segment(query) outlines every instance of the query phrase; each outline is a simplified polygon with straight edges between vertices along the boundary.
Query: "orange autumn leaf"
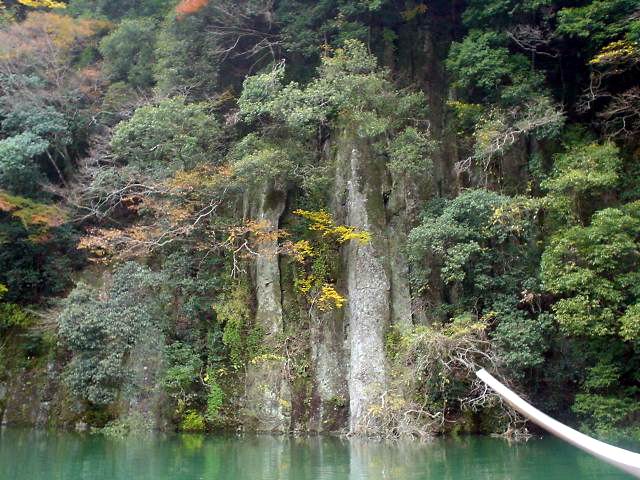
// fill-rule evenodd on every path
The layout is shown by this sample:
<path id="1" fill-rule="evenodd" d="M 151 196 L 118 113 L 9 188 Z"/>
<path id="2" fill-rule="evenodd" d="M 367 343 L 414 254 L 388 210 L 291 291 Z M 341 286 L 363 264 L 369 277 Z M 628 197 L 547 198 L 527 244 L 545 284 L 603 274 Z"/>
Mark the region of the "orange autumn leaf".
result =
<path id="1" fill-rule="evenodd" d="M 38 54 L 56 57 L 82 45 L 92 37 L 109 27 L 109 22 L 86 19 L 76 19 L 72 17 L 49 12 L 31 12 L 23 22 L 12 24 L 0 31 L 0 60 L 5 61 L 16 59 L 26 55 Z"/>
<path id="2" fill-rule="evenodd" d="M 0 195 L 0 211 L 5 212 L 10 212 L 16 209 L 16 205 L 8 201 L 8 200 L 4 195 Z"/>
<path id="3" fill-rule="evenodd" d="M 29 216 L 29 220 L 32 224 L 36 224 L 45 225 L 51 227 L 56 227 L 62 225 L 64 221 L 64 218 L 56 212 L 52 213 L 46 214 L 33 214 Z"/>
<path id="4" fill-rule="evenodd" d="M 203 8 L 208 4 L 208 0 L 182 0 L 176 7 L 176 12 L 181 16 L 189 15 L 197 12 Z"/>
<path id="5" fill-rule="evenodd" d="M 88 228 L 85 235 L 80 238 L 77 248 L 88 252 L 90 261 L 96 263 L 101 263 L 106 264 L 113 260 L 132 258 L 148 252 L 154 238 L 157 238 L 161 233 L 157 227 L 153 226 L 133 226 L 133 227 L 121 229 L 109 228 Z"/>
<path id="6" fill-rule="evenodd" d="M 4 192 L 0 191 L 0 211 L 8 213 L 13 217 L 19 220 L 26 226 L 30 226 L 54 228 L 60 226 L 66 221 L 65 214 L 62 210 L 55 206 L 38 203 L 22 197 L 10 195 Z"/>
<path id="7" fill-rule="evenodd" d="M 203 191 L 209 189 L 214 189 L 222 184 L 230 175 L 230 171 L 229 167 L 218 167 L 203 165 L 190 170 L 184 170 L 176 172 L 173 177 L 169 178 L 166 183 L 169 188 L 175 193 L 184 192 Z"/>

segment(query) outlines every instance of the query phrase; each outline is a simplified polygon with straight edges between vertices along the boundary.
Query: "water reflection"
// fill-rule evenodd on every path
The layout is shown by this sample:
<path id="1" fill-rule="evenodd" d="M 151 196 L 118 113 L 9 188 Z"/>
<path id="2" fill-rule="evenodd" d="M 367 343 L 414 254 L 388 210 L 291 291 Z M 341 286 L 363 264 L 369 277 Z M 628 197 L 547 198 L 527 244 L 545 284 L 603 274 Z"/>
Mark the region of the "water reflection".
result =
<path id="1" fill-rule="evenodd" d="M 531 480 L 535 479 L 562 480 L 573 478 L 600 480 L 617 480 L 630 478 L 558 441 L 550 438 L 511 446 L 498 439 L 472 437 L 455 440 L 437 440 L 425 445 L 412 442 L 393 444 L 369 441 L 322 437 L 298 438 L 264 436 L 212 437 L 185 435 L 142 437 L 119 440 L 90 435 L 5 429 L 0 432 L 0 479 L 17 480 L 62 479 L 67 480 L 139 480 L 219 480 L 427 480 Z"/>

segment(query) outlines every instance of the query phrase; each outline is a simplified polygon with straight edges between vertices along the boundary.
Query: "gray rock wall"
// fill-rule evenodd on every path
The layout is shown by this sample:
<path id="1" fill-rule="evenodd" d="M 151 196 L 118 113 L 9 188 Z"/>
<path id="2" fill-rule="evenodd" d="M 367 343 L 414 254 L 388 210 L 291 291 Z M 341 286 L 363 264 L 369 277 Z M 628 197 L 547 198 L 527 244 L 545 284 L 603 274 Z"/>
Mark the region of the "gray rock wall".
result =
<path id="1" fill-rule="evenodd" d="M 349 369 L 348 378 L 349 406 L 349 433 L 362 432 L 369 409 L 386 387 L 387 373 L 384 345 L 384 336 L 391 317 L 391 288 L 389 270 L 389 253 L 387 249 L 383 184 L 385 176 L 384 163 L 371 152 L 369 144 L 346 130 L 338 141 L 336 163 L 336 187 L 342 198 L 339 209 L 345 223 L 371 233 L 372 241 L 365 245 L 352 241 L 345 248 L 347 306 L 345 312 L 345 317 L 348 328 Z"/>
<path id="2" fill-rule="evenodd" d="M 290 387 L 284 375 L 284 361 L 274 356 L 266 356 L 253 360 L 247 369 L 245 380 L 245 392 L 243 400 L 243 421 L 248 429 L 269 432 L 286 432 L 290 430 L 291 407 L 291 394 Z M 267 348 L 272 347 L 275 351 L 280 340 L 278 336 L 283 330 L 282 288 L 278 253 L 278 239 L 275 235 L 271 240 L 259 242 L 254 274 L 256 305 L 256 324 L 265 332 L 264 343 Z M 254 219 L 266 223 L 267 229 L 272 232 L 277 232 L 287 199 L 285 192 L 269 184 L 260 194 L 256 213 Z"/>

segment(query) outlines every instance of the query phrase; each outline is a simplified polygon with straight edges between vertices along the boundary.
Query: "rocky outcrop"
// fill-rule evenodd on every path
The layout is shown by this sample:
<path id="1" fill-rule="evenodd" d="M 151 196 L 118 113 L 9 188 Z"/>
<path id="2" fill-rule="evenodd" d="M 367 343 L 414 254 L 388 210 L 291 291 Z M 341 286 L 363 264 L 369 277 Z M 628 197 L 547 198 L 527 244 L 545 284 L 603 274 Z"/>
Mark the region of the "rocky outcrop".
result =
<path id="1" fill-rule="evenodd" d="M 119 410 L 120 419 L 135 422 L 137 429 L 165 431 L 170 428 L 170 420 L 173 414 L 172 404 L 167 397 L 161 385 L 163 370 L 163 353 L 166 340 L 159 328 L 152 327 L 146 331 L 144 337 L 139 339 L 127 359 L 125 367 L 129 373 L 130 377 L 122 389 L 122 401 Z"/>
<path id="2" fill-rule="evenodd" d="M 274 432 L 287 432 L 290 428 L 291 406 L 291 396 L 290 387 L 284 375 L 284 360 L 275 355 L 263 355 L 251 360 L 245 379 L 245 392 L 243 400 L 243 420 L 246 427 L 252 430 Z M 256 305 L 255 323 L 264 333 L 263 346 L 276 352 L 283 325 L 282 292 L 278 251 L 278 235 L 266 235 L 259 242 L 254 274 Z M 258 209 L 254 217 L 257 221 L 262 223 L 261 228 L 266 233 L 276 233 L 279 227 L 280 219 L 285 209 L 286 193 L 270 184 L 264 188 L 259 197 Z"/>
<path id="3" fill-rule="evenodd" d="M 348 378 L 348 358 L 345 348 L 344 310 L 333 310 L 326 312 L 311 312 L 311 328 L 310 337 L 314 387 L 311 400 L 312 408 L 310 430 L 318 432 L 330 432 L 342 430 L 347 423 L 349 413 L 347 376 Z"/>
<path id="4" fill-rule="evenodd" d="M 368 412 L 386 386 L 387 378 L 384 344 L 384 336 L 391 317 L 391 285 L 388 265 L 389 261 L 387 246 L 383 183 L 386 176 L 384 162 L 373 153 L 368 143 L 345 130 L 338 141 L 336 163 L 337 211 L 339 217 L 346 223 L 371 233 L 372 241 L 365 245 L 352 241 L 345 249 L 347 306 L 345 316 L 348 327 L 349 368 L 348 381 L 349 403 L 349 432 L 358 433 L 364 429 Z"/>
<path id="5" fill-rule="evenodd" d="M 73 400 L 62 380 L 63 361 L 52 359 L 43 364 L 13 372 L 9 380 L 5 383 L 0 382 L 0 424 L 4 426 L 33 426 L 39 428 L 71 428 L 81 417 L 83 410 L 79 402 Z"/>

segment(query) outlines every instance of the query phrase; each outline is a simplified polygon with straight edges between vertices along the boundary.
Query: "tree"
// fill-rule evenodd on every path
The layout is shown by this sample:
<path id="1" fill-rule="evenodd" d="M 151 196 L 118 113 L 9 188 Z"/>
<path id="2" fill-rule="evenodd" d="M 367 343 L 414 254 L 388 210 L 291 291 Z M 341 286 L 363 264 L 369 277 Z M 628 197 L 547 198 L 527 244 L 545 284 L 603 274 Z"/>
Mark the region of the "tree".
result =
<path id="1" fill-rule="evenodd" d="M 16 136 L 10 137 L 16 140 L 21 139 L 22 144 L 28 141 L 33 145 L 30 152 L 23 150 L 25 155 L 29 156 L 35 167 L 32 182 L 43 176 L 42 171 L 47 172 L 52 166 L 53 180 L 65 185 L 65 177 L 72 164 L 72 160 L 68 148 L 73 140 L 73 132 L 70 123 L 64 115 L 51 106 L 44 106 L 26 105 L 21 108 L 8 112 L 2 123 L 2 130 L 7 133 Z M 35 157 L 39 155 L 46 157 L 47 162 L 37 161 Z M 41 151 L 35 147 L 37 143 L 40 147 Z"/>
<path id="2" fill-rule="evenodd" d="M 484 101 L 494 102 L 499 100 L 508 105 L 517 104 L 538 94 L 542 87 L 543 79 L 541 75 L 532 69 L 529 61 L 524 55 L 511 53 L 507 47 L 508 43 L 508 37 L 493 31 L 472 30 L 461 42 L 452 44 L 447 61 L 447 67 L 454 77 L 454 86 L 464 92 L 464 96 L 471 101 Z"/>
<path id="3" fill-rule="evenodd" d="M 85 19 L 75 19 L 71 17 L 50 12 L 31 12 L 23 22 L 12 24 L 4 27 L 0 33 L 3 42 L 0 48 L 3 53 L 1 65 L 3 72 L 8 75 L 21 73 L 27 66 L 40 69 L 39 73 L 45 78 L 53 82 L 62 80 L 59 76 L 61 72 L 53 71 L 56 66 L 64 72 L 70 68 L 69 59 L 89 43 L 107 27 L 108 23 Z"/>
<path id="4" fill-rule="evenodd" d="M 479 317 L 494 309 L 494 304 L 505 297 L 509 299 L 513 309 L 517 303 L 520 292 L 527 288 L 535 289 L 535 271 L 532 267 L 535 256 L 527 243 L 533 231 L 531 219 L 536 209 L 534 204 L 525 200 L 512 198 L 490 191 L 478 189 L 465 191 L 453 200 L 435 203 L 427 211 L 421 223 L 410 232 L 408 243 L 408 253 L 413 266 L 414 276 L 413 281 L 418 291 L 428 288 L 433 273 L 446 285 L 457 288 L 456 302 L 442 307 L 450 317 L 470 310 Z"/>
<path id="5" fill-rule="evenodd" d="M 566 151 L 555 156 L 553 170 L 548 178 L 540 184 L 548 191 L 547 200 L 550 214 L 557 217 L 560 224 L 578 222 L 586 225 L 592 213 L 602 204 L 604 196 L 618 185 L 622 163 L 617 146 L 609 141 L 602 144 L 570 140 Z"/>
<path id="6" fill-rule="evenodd" d="M 365 45 L 357 41 L 350 41 L 330 55 L 323 57 L 315 79 L 303 86 L 294 81 L 284 85 L 285 66 L 282 62 L 269 71 L 246 79 L 238 102 L 241 116 L 247 122 L 264 124 L 261 136 L 250 134 L 240 142 L 231 159 L 235 172 L 241 174 L 245 166 L 259 164 L 270 169 L 271 174 L 278 174 L 280 180 L 291 180 L 291 172 L 297 172 L 300 180 L 321 177 L 325 166 L 312 155 L 301 155 L 301 152 L 317 150 L 318 133 L 347 129 L 362 138 L 369 138 L 383 152 L 387 153 L 395 173 L 404 174 L 411 170 L 427 177 L 430 173 L 430 157 L 435 143 L 430 137 L 425 116 L 424 96 L 396 89 L 389 78 L 389 72 L 378 65 L 377 59 L 367 51 Z M 287 160 L 280 162 L 274 161 L 278 156 Z M 306 182 L 310 187 L 314 182 Z M 242 175 L 245 180 L 250 176 Z"/>
<path id="7" fill-rule="evenodd" d="M 196 352 L 188 345 L 181 342 L 175 342 L 167 346 L 166 356 L 167 368 L 164 375 L 163 381 L 163 385 L 169 394 L 176 398 L 177 402 L 182 403 L 180 408 L 184 409 L 188 403 L 192 401 L 195 396 L 193 389 L 198 380 L 202 380 L 204 364 Z"/>
<path id="8" fill-rule="evenodd" d="M 637 213 L 638 203 L 633 203 L 621 208 L 610 208 L 595 212 L 588 226 L 578 226 L 561 230 L 552 237 L 550 244 L 543 254 L 541 266 L 544 285 L 553 293 L 561 297 L 553 307 L 558 321 L 566 331 L 574 335 L 601 336 L 621 335 L 621 318 L 625 319 L 625 336 L 631 340 L 635 339 L 633 308 L 627 318 L 622 315 L 626 308 L 638 302 L 640 291 L 636 288 L 640 283 L 638 268 L 639 261 L 640 221 Z"/>
<path id="9" fill-rule="evenodd" d="M 410 231 L 407 247 L 412 273 L 412 281 L 417 292 L 436 291 L 443 285 L 444 292 L 437 308 L 431 310 L 430 322 L 449 324 L 452 319 L 468 316 L 471 320 L 488 324 L 492 352 L 508 370 L 510 378 L 524 380 L 545 363 L 547 350 L 551 347 L 550 339 L 553 323 L 551 316 L 544 312 L 541 297 L 542 287 L 538 278 L 539 251 L 531 242 L 536 232 L 534 219 L 539 207 L 534 200 L 523 198 L 514 198 L 485 190 L 466 190 L 453 200 L 433 202 L 427 209 L 420 224 Z"/>
<path id="10" fill-rule="evenodd" d="M 600 119 L 600 123 L 611 136 L 632 139 L 635 133 L 640 132 L 640 90 L 632 79 L 640 67 L 640 20 L 628 22 L 630 26 L 624 38 L 612 41 L 605 45 L 589 62 L 591 69 L 590 85 L 585 91 L 578 106 L 581 112 L 595 112 Z"/>
<path id="11" fill-rule="evenodd" d="M 18 220 L 27 228 L 41 228 L 45 229 L 58 227 L 64 224 L 66 220 L 66 213 L 58 207 L 44 204 L 38 203 L 26 198 L 10 195 L 0 189 L 0 212 L 9 215 L 14 219 Z"/>
<path id="12" fill-rule="evenodd" d="M 35 157 L 44 153 L 49 146 L 47 142 L 31 133 L 23 133 L 0 141 L 0 187 L 18 194 L 36 195 L 39 189 L 38 180 L 42 175 L 38 167 Z"/>
<path id="13" fill-rule="evenodd" d="M 331 122 L 333 127 L 351 127 L 362 137 L 375 137 L 402 126 L 407 116 L 414 115 L 419 119 L 423 105 L 423 97 L 419 94 L 401 92 L 392 86 L 389 76 L 389 72 L 378 66 L 377 59 L 367 51 L 365 45 L 357 41 L 348 41 L 343 48 L 338 48 L 330 55 L 323 57 L 321 65 L 318 69 L 318 77 L 304 87 L 294 82 L 283 85 L 284 65 L 280 64 L 270 72 L 248 78 L 245 82 L 239 105 L 244 118 L 251 121 L 268 114 L 274 119 L 283 121 L 291 127 L 301 129 L 313 129 Z"/>
<path id="14" fill-rule="evenodd" d="M 176 12 L 181 15 L 185 15 L 192 14 L 197 12 L 203 8 L 208 4 L 208 0 L 181 0 L 179 4 L 176 7 Z"/>
<path id="15" fill-rule="evenodd" d="M 13 140 L 5 139 L 11 144 L 6 147 L 21 149 L 22 153 L 9 162 L 25 164 L 26 160 L 40 154 L 47 162 L 38 162 L 40 168 L 33 167 L 32 184 L 40 177 L 64 184 L 72 163 L 72 150 L 87 133 L 88 121 L 84 115 L 95 101 L 96 71 L 88 67 L 80 71 L 76 64 L 79 54 L 92 46 L 96 39 L 106 27 L 106 23 L 87 20 L 81 20 L 48 12 L 31 12 L 23 22 L 11 24 L 0 29 L 0 86 L 2 90 L 0 106 L 3 116 L 2 128 L 5 134 L 13 135 Z"/>
<path id="16" fill-rule="evenodd" d="M 532 60 L 520 52 L 514 53 L 509 47 L 516 37 L 492 30 L 472 29 L 461 41 L 452 43 L 445 65 L 453 77 L 453 84 L 465 102 L 454 105 L 480 105 L 484 107 L 475 117 L 475 125 L 465 127 L 473 132 L 474 141 L 471 154 L 456 164 L 456 173 L 470 172 L 476 166 L 482 167 L 482 176 L 486 181 L 492 176 L 500 181 L 500 172 L 494 168 L 497 161 L 514 147 L 531 139 L 541 140 L 556 137 L 564 123 L 563 109 L 553 101 L 550 94 L 544 87 L 544 75 L 533 67 Z M 499 21 L 511 21 L 511 15 L 538 8 L 547 2 L 492 2 L 486 8 L 472 2 L 465 14 L 467 21 L 473 23 L 471 13 L 480 10 L 485 14 L 490 11 L 500 12 Z M 537 45 L 531 46 L 532 40 L 527 40 L 527 48 L 536 51 Z M 524 44 L 522 39 L 516 41 L 521 49 Z"/>
<path id="17" fill-rule="evenodd" d="M 27 198 L 10 195 L 0 190 L 0 282 L 8 287 L 7 299 L 11 302 L 26 305 L 42 301 L 43 297 L 60 294 L 69 286 L 71 271 L 83 264 L 83 256 L 78 254 L 74 248 L 76 240 L 73 230 L 68 223 L 67 213 L 55 206 L 42 204 Z"/>
<path id="18" fill-rule="evenodd" d="M 251 73 L 279 58 L 279 39 L 274 27 L 273 2 L 269 0 L 245 0 L 239 1 L 219 0 L 214 2 L 198 1 L 183 2 L 178 5 L 177 12 L 168 15 L 158 36 L 156 75 L 159 87 L 164 94 L 185 94 L 195 99 L 210 98 L 213 92 L 221 92 L 228 88 L 238 89 L 247 73 Z"/>
<path id="19" fill-rule="evenodd" d="M 100 51 L 105 61 L 105 72 L 112 82 L 125 81 L 134 88 L 148 88 L 154 84 L 153 72 L 155 45 L 157 25 L 152 19 L 126 19 L 120 23 L 116 29 L 103 39 L 100 44 Z"/>
<path id="20" fill-rule="evenodd" d="M 42 8 L 55 9 L 66 8 L 66 3 L 61 1 L 49 0 L 18 0 L 18 4 L 19 3 L 28 7 L 33 8 Z"/>
<path id="21" fill-rule="evenodd" d="M 583 339 L 582 354 L 588 369 L 582 379 L 579 392 L 572 407 L 582 420 L 583 426 L 601 435 L 628 436 L 633 426 L 632 417 L 638 410 L 636 373 L 639 361 L 637 351 L 640 339 L 640 318 L 638 314 L 640 302 L 640 215 L 640 205 L 636 202 L 617 208 L 606 208 L 595 213 L 588 226 L 575 226 L 555 233 L 542 257 L 541 269 L 544 286 L 559 298 L 552 308 L 556 320 L 565 334 Z"/>
<path id="22" fill-rule="evenodd" d="M 483 168 L 486 175 L 490 172 L 497 159 L 503 156 L 522 141 L 534 139 L 539 141 L 557 138 L 564 124 L 565 118 L 564 114 L 558 106 L 553 104 L 549 97 L 542 95 L 523 101 L 520 105 L 506 109 L 497 107 L 482 115 L 478 119 L 473 134 L 474 143 L 472 155 L 463 161 L 456 163 L 456 169 L 460 172 L 469 168 L 474 161 Z"/>
<path id="23" fill-rule="evenodd" d="M 144 17 L 160 17 L 168 12 L 175 2 L 172 0 L 69 0 L 69 11 L 76 15 L 85 16 L 95 18 L 105 18 L 111 20 L 119 20 L 123 18 Z"/>
<path id="24" fill-rule="evenodd" d="M 31 9 L 63 9 L 67 7 L 67 3 L 65 1 L 49 0 L 9 0 L 9 7 L 18 6 L 24 9 L 28 8 Z M 4 9 L 6 6 L 4 1 L 0 1 L 0 8 Z"/>
<path id="25" fill-rule="evenodd" d="M 554 3 L 560 3 L 549 0 L 470 0 L 463 14 L 463 23 L 470 28 L 482 28 L 488 25 L 501 27 L 524 20 L 529 20 L 541 11 L 548 11 Z"/>
<path id="26" fill-rule="evenodd" d="M 637 11 L 637 3 L 633 0 L 592 0 L 581 6 L 562 8 L 557 15 L 558 22 L 557 31 L 560 35 L 579 38 L 588 40 L 587 49 L 592 51 L 600 48 L 626 31 L 629 25 L 629 20 L 633 13 Z"/>
<path id="27" fill-rule="evenodd" d="M 157 36 L 156 56 L 157 60 L 154 66 L 154 74 L 159 90 L 166 95 L 177 94 L 189 94 L 192 98 L 201 99 L 207 98 L 211 93 L 217 90 L 219 75 L 220 60 L 217 43 L 208 30 L 209 16 L 198 14 L 179 19 L 174 15 L 167 16 Z"/>
<path id="28" fill-rule="evenodd" d="M 338 225 L 330 214 L 325 211 L 309 211 L 298 209 L 292 213 L 306 220 L 307 225 L 305 237 L 292 245 L 292 254 L 297 263 L 295 284 L 299 293 L 305 297 L 311 309 L 316 309 L 322 312 L 342 308 L 348 300 L 336 290 L 335 281 L 338 269 L 338 250 L 341 245 L 353 241 L 361 245 L 367 245 L 371 240 L 371 233 L 346 225 Z"/>
<path id="29" fill-rule="evenodd" d="M 215 152 L 219 148 L 221 131 L 216 119 L 211 115 L 209 106 L 205 103 L 187 103 L 182 96 L 160 101 L 157 105 L 143 106 L 136 111 L 130 120 L 121 123 L 115 128 L 111 143 L 114 155 L 120 160 L 154 176 L 162 176 L 164 172 L 182 169 L 191 169 L 199 165 L 209 164 L 214 165 L 219 161 Z"/>
<path id="30" fill-rule="evenodd" d="M 162 295 L 162 278 L 148 269 L 134 263 L 126 263 L 114 272 L 112 284 L 101 298 L 98 292 L 83 284 L 78 285 L 64 302 L 64 309 L 59 318 L 59 333 L 62 344 L 72 352 L 73 358 L 67 369 L 67 380 L 74 395 L 97 406 L 106 406 L 116 399 L 122 386 L 127 382 L 129 373 L 125 368 L 125 361 L 132 348 L 146 336 L 157 335 L 163 324 L 164 315 L 164 303 Z"/>
<path id="31" fill-rule="evenodd" d="M 359 41 L 367 44 L 375 51 L 378 44 L 383 44 L 387 41 L 380 37 L 378 28 L 383 25 L 390 28 L 383 28 L 386 35 L 392 37 L 396 34 L 395 27 L 425 14 L 428 8 L 426 3 L 416 2 L 409 4 L 399 4 L 385 0 L 327 0 L 319 2 L 304 0 L 288 0 L 283 2 L 278 2 L 275 9 L 275 17 L 280 24 L 281 44 L 285 55 L 292 60 L 302 57 L 305 65 L 316 64 L 321 58 L 323 51 L 327 46 L 342 47 L 349 41 Z M 307 78 L 310 73 L 308 69 L 300 68 L 293 61 L 291 67 L 298 77 Z"/>
<path id="32" fill-rule="evenodd" d="M 3 335 L 7 335 L 7 330 L 14 329 L 21 329 L 29 326 L 33 321 L 32 316 L 18 305 L 13 303 L 6 302 L 2 299 L 8 291 L 7 287 L 0 283 L 0 331 Z M 3 344 L 0 348 L 4 346 Z"/>
<path id="33" fill-rule="evenodd" d="M 138 108 L 130 119 L 122 122 L 115 127 L 108 154 L 117 161 L 106 168 L 102 163 L 102 157 L 98 157 L 95 164 L 88 165 L 82 173 L 88 188 L 82 188 L 78 202 L 84 212 L 84 218 L 113 221 L 120 228 L 90 228 L 80 247 L 95 254 L 93 259 L 103 262 L 111 260 L 113 256 L 130 258 L 144 251 L 149 252 L 179 241 L 191 242 L 203 250 L 219 248 L 221 231 L 217 231 L 227 220 L 217 216 L 227 198 L 226 192 L 230 187 L 228 168 L 220 165 L 224 157 L 222 150 L 222 131 L 209 103 L 187 103 L 184 96 L 161 100 L 155 105 L 146 105 Z"/>

